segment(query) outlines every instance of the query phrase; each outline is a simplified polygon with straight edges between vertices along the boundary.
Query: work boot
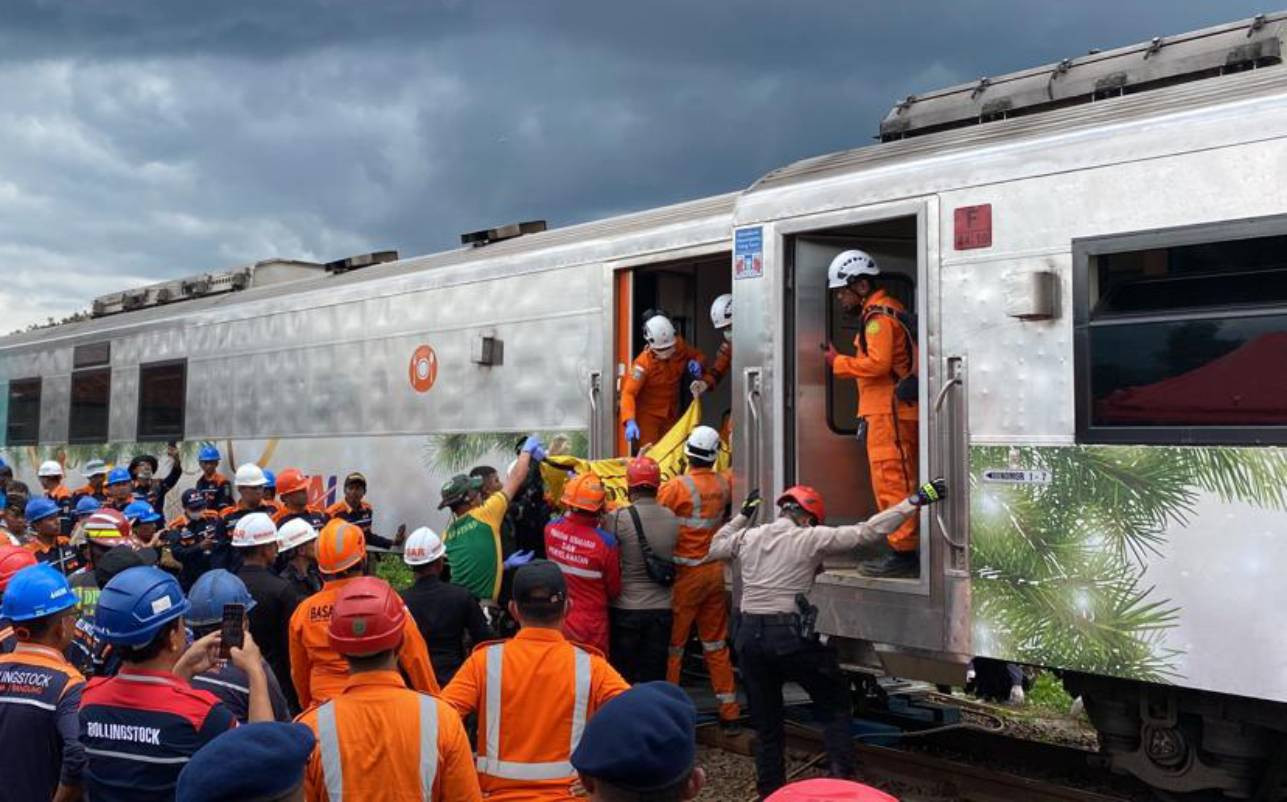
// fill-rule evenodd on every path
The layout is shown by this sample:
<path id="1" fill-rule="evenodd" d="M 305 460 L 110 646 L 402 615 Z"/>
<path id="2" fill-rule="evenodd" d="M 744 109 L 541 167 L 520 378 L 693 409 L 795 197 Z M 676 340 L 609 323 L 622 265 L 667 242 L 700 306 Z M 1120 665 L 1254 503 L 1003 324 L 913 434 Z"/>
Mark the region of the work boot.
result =
<path id="1" fill-rule="evenodd" d="M 903 552 L 898 552 L 891 549 L 879 557 L 859 563 L 859 572 L 864 576 L 876 578 L 915 578 L 919 576 L 919 557 L 917 551 Z"/>

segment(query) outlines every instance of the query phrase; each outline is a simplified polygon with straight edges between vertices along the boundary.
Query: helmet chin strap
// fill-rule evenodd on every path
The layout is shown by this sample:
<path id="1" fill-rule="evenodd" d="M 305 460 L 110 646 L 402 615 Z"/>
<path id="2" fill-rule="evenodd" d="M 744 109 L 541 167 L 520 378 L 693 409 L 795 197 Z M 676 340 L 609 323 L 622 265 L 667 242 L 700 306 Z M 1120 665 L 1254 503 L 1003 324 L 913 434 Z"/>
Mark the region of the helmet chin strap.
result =
<path id="1" fill-rule="evenodd" d="M 652 348 L 653 353 L 657 358 L 664 359 L 669 359 L 674 354 L 675 350 L 674 345 L 669 347 L 660 349 L 656 348 Z"/>

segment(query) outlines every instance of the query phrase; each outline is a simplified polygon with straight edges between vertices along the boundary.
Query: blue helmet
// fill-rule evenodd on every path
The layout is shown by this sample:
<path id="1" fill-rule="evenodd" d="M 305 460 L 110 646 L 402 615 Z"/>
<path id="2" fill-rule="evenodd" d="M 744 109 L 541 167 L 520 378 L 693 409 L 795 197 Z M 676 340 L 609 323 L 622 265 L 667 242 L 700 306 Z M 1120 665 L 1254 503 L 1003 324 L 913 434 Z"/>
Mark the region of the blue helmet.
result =
<path id="1" fill-rule="evenodd" d="M 161 520 L 161 517 L 148 502 L 139 500 L 129 503 L 122 511 L 122 515 L 133 524 L 142 523 L 153 523 Z"/>
<path id="2" fill-rule="evenodd" d="M 212 445 L 205 445 L 200 450 L 198 454 L 198 462 L 219 462 L 221 459 L 220 451 Z"/>
<path id="3" fill-rule="evenodd" d="M 63 574 L 49 564 L 39 564 L 26 567 L 14 574 L 6 588 L 3 598 L 2 609 L 3 616 L 13 622 L 19 622 L 43 618 L 73 607 L 77 604 L 77 598 Z"/>
<path id="4" fill-rule="evenodd" d="M 188 595 L 190 606 L 188 621 L 195 626 L 209 626 L 221 623 L 224 604 L 243 604 L 247 613 L 256 606 L 256 602 L 240 578 L 224 569 L 213 569 L 202 574 L 192 586 Z"/>
<path id="5" fill-rule="evenodd" d="M 100 592 L 95 615 L 95 630 L 97 635 L 109 644 L 125 646 L 139 646 L 148 644 L 165 625 L 185 614 L 190 606 L 177 580 L 165 571 L 152 566 L 137 566 L 127 569 L 113 577 Z"/>
<path id="6" fill-rule="evenodd" d="M 276 490 L 276 476 L 274 472 L 265 468 L 262 470 L 265 480 L 264 488 Z"/>
<path id="7" fill-rule="evenodd" d="M 25 518 L 28 523 L 34 523 L 40 520 L 59 514 L 60 510 L 58 504 L 52 500 L 46 497 L 38 497 L 28 501 L 25 510 Z"/>
<path id="8" fill-rule="evenodd" d="M 112 469 L 108 474 L 104 484 L 109 485 L 124 483 L 128 483 L 132 481 L 129 471 L 125 468 L 118 467 Z"/>
<path id="9" fill-rule="evenodd" d="M 93 513 L 101 508 L 101 503 L 93 496 L 88 495 L 80 497 L 74 509 L 74 514 L 78 517 L 83 517 Z"/>

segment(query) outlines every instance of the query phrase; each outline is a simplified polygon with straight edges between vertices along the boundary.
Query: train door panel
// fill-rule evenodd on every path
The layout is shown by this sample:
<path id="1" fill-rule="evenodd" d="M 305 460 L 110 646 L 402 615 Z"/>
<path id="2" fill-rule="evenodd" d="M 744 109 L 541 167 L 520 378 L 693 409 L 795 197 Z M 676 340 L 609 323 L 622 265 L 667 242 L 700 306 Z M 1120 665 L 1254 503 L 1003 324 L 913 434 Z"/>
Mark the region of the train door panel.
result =
<path id="1" fill-rule="evenodd" d="M 731 290 L 730 254 L 723 252 L 711 256 L 617 269 L 614 281 L 614 363 L 613 367 L 614 411 L 614 455 L 624 455 L 629 451 L 620 422 L 620 390 L 635 357 L 646 347 L 642 337 L 643 325 L 651 313 L 664 313 L 673 321 L 679 336 L 702 352 L 708 364 L 712 363 L 724 336 L 712 327 L 709 316 L 710 307 L 718 296 Z M 727 377 L 703 396 L 703 423 L 718 428 L 729 407 L 731 378 Z M 679 411 L 686 408 L 692 397 L 686 376 L 680 383 Z"/>

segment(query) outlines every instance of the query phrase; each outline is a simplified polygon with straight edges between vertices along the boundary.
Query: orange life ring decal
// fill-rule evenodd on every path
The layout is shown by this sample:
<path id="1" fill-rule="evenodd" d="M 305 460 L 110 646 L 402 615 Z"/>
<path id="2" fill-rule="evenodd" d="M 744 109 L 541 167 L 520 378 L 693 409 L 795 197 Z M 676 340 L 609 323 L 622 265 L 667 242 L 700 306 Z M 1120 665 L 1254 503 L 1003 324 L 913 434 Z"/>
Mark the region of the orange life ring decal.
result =
<path id="1" fill-rule="evenodd" d="M 438 362 L 436 354 L 429 345 L 420 345 L 414 352 L 411 358 L 409 370 L 409 377 L 412 388 L 419 393 L 424 393 L 430 390 L 436 381 L 438 369 Z"/>

